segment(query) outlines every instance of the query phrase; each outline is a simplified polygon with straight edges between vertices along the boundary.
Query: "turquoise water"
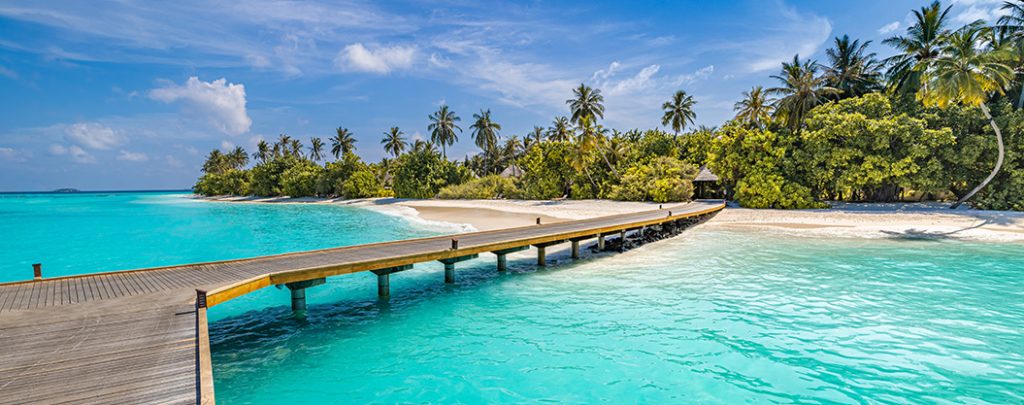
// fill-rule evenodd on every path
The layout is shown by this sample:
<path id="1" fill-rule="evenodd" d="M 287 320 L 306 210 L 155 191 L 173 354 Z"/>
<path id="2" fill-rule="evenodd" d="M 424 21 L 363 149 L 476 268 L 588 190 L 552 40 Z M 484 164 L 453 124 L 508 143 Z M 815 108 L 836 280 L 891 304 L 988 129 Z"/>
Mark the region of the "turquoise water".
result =
<path id="1" fill-rule="evenodd" d="M 0 282 L 33 278 L 31 263 L 42 263 L 45 277 L 238 258 L 397 239 L 435 233 L 422 229 L 413 228 L 403 219 L 353 207 L 289 204 L 275 205 L 202 202 L 189 199 L 182 193 L 157 192 L 153 193 L 122 192 L 116 193 L 48 194 L 0 194 Z"/>
<path id="2" fill-rule="evenodd" d="M 374 276 L 361 274 L 331 278 L 326 285 L 308 290 L 310 309 L 305 321 L 290 316 L 287 291 L 268 288 L 211 309 L 211 338 L 217 398 L 221 403 L 392 403 L 396 402 L 467 403 L 728 403 L 804 402 L 823 403 L 1021 403 L 1024 397 L 1024 245 L 948 241 L 815 239 L 697 227 L 678 237 L 625 253 L 573 262 L 560 255 L 553 266 L 537 271 L 529 255 L 511 259 L 509 274 L 496 274 L 492 255 L 460 264 L 455 285 L 444 285 L 440 265 L 429 264 L 392 276 L 392 300 L 377 302 Z M 414 227 L 398 218 L 340 206 L 220 204 L 189 201 L 173 194 L 122 193 L 102 195 L 0 195 L 0 281 L 25 278 L 33 261 L 41 260 L 48 275 L 212 260 L 427 235 L 435 232 Z"/>

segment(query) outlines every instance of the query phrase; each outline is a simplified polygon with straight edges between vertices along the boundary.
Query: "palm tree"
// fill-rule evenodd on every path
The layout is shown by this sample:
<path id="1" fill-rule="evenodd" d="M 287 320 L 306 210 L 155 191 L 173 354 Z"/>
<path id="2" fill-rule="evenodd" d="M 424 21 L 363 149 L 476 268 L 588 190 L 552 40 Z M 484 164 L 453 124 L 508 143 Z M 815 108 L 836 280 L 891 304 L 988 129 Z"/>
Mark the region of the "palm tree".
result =
<path id="1" fill-rule="evenodd" d="M 524 149 L 529 149 L 536 145 L 538 145 L 543 142 L 545 130 L 543 127 L 538 126 L 534 126 L 531 132 L 524 136 L 523 143 Z"/>
<path id="2" fill-rule="evenodd" d="M 734 105 L 734 111 L 736 111 L 735 119 L 744 124 L 758 128 L 763 128 L 771 119 L 771 115 L 773 111 L 772 105 L 774 101 L 768 97 L 761 86 L 755 86 L 749 91 L 743 93 L 743 99 Z"/>
<path id="3" fill-rule="evenodd" d="M 425 152 L 429 151 L 433 153 L 436 151 L 434 146 L 432 142 L 427 142 L 420 139 L 416 139 L 412 146 L 412 150 L 414 153 Z"/>
<path id="4" fill-rule="evenodd" d="M 270 148 L 266 141 L 261 139 L 257 144 L 257 152 L 253 153 L 253 158 L 262 163 L 266 161 L 270 158 Z"/>
<path id="5" fill-rule="evenodd" d="M 1002 94 L 1014 77 L 1014 70 L 1002 61 L 1002 50 L 994 50 L 982 44 L 982 37 L 989 28 L 972 24 L 948 35 L 939 56 L 933 60 L 924 76 L 927 80 L 927 84 L 920 93 L 920 97 L 926 104 L 944 107 L 951 103 L 962 103 L 967 105 L 980 107 L 995 132 L 998 150 L 997 160 L 991 173 L 977 186 L 950 207 L 955 209 L 989 184 L 998 173 L 1004 160 L 1004 146 L 1000 129 L 994 120 L 986 104 L 992 92 Z"/>
<path id="6" fill-rule="evenodd" d="M 222 152 L 218 149 L 214 149 L 209 154 L 201 169 L 201 172 L 217 174 L 226 171 L 226 158 Z"/>
<path id="7" fill-rule="evenodd" d="M 1024 108 L 1024 0 L 1017 0 L 1013 1 L 1005 1 L 1001 8 L 1006 13 L 998 19 L 998 25 L 1000 33 L 1007 38 L 1002 42 L 1002 47 L 1009 49 L 1014 61 L 1013 66 L 1016 66 L 1017 82 L 1022 86 L 1016 104 L 1016 109 Z"/>
<path id="8" fill-rule="evenodd" d="M 273 154 L 275 158 L 280 156 L 287 155 L 290 147 L 292 138 L 286 134 L 279 134 L 278 141 L 274 144 L 273 149 Z"/>
<path id="9" fill-rule="evenodd" d="M 564 116 L 558 116 L 553 122 L 553 126 L 549 128 L 547 134 L 548 140 L 556 142 L 562 142 L 570 140 L 572 136 L 572 131 L 570 127 L 570 122 L 568 118 Z"/>
<path id="10" fill-rule="evenodd" d="M 227 164 L 233 169 L 240 169 L 244 167 L 248 162 L 248 155 L 242 147 L 236 146 L 233 151 L 226 155 L 227 160 Z"/>
<path id="11" fill-rule="evenodd" d="M 574 97 L 565 101 L 570 107 L 572 113 L 570 122 L 578 125 L 584 117 L 591 117 L 595 122 L 598 117 L 602 118 L 605 110 L 603 104 L 604 100 L 599 89 L 594 89 L 582 83 L 578 88 L 573 89 Z"/>
<path id="12" fill-rule="evenodd" d="M 677 136 L 686 127 L 687 123 L 693 125 L 696 115 L 693 109 L 696 101 L 683 90 L 679 90 L 673 96 L 672 100 L 665 102 L 662 107 L 664 111 L 662 119 L 662 126 L 671 126 Z"/>
<path id="13" fill-rule="evenodd" d="M 500 125 L 492 120 L 490 110 L 481 110 L 480 114 L 474 114 L 473 117 L 475 121 L 471 126 L 472 132 L 471 134 L 477 146 L 486 153 L 495 148 L 498 141 L 498 133 L 501 129 Z"/>
<path id="14" fill-rule="evenodd" d="M 385 151 L 391 154 L 397 158 L 404 150 L 407 144 L 403 136 L 404 134 L 397 126 L 389 128 L 391 129 L 383 134 L 386 136 L 380 141 L 384 146 Z"/>
<path id="15" fill-rule="evenodd" d="M 842 97 L 857 97 L 876 90 L 879 84 L 881 64 L 875 59 L 876 54 L 866 51 L 872 41 L 867 41 L 862 43 L 858 40 L 850 40 L 848 35 L 834 38 L 834 46 L 825 51 L 830 64 L 824 68 L 827 84 L 842 91 Z"/>
<path id="16" fill-rule="evenodd" d="M 948 14 L 952 6 L 947 7 L 943 10 L 939 0 L 935 0 L 930 5 L 914 11 L 915 23 L 906 29 L 906 34 L 894 36 L 884 40 L 883 43 L 898 49 L 898 54 L 888 58 L 884 61 L 889 67 L 887 74 L 891 87 L 898 92 L 906 94 L 917 92 L 923 83 L 922 73 L 928 68 L 929 63 L 939 55 L 942 39 L 947 33 L 945 26 Z"/>
<path id="17" fill-rule="evenodd" d="M 766 93 L 782 96 L 774 102 L 775 114 L 785 120 L 791 130 L 798 130 L 808 112 L 816 106 L 826 101 L 828 97 L 839 94 L 839 90 L 825 84 L 827 78 L 817 75 L 818 63 L 809 59 L 802 62 L 798 59 L 800 55 L 796 55 L 791 63 L 784 63 L 781 75 L 770 76 L 781 82 L 781 86 L 768 89 Z"/>
<path id="18" fill-rule="evenodd" d="M 302 145 L 301 140 L 297 139 L 292 139 L 290 145 L 290 154 L 295 157 L 299 159 L 302 155 L 302 149 L 303 149 Z"/>
<path id="19" fill-rule="evenodd" d="M 331 154 L 337 159 L 341 156 L 354 152 L 356 139 L 355 141 L 351 131 L 346 128 L 338 127 L 336 130 L 336 135 L 331 138 L 332 145 Z"/>
<path id="20" fill-rule="evenodd" d="M 444 158 L 447 159 L 446 154 L 446 147 L 452 145 L 459 140 L 455 130 L 462 131 L 462 129 L 455 123 L 461 120 L 453 111 L 449 110 L 448 105 L 441 105 L 439 110 L 427 117 L 432 123 L 428 125 L 428 129 L 431 133 L 431 141 L 432 143 L 441 145 Z"/>
<path id="21" fill-rule="evenodd" d="M 310 152 L 309 156 L 312 161 L 318 162 L 324 158 L 323 151 L 323 144 L 322 140 L 318 137 L 313 137 L 311 140 Z"/>

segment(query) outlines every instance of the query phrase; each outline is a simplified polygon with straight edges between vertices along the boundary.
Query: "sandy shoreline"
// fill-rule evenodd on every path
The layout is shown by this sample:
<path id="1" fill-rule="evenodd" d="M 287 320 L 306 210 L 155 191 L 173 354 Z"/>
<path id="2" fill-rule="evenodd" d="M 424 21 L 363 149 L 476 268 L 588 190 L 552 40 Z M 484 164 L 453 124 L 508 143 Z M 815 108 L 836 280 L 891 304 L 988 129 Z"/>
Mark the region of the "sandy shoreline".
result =
<path id="1" fill-rule="evenodd" d="M 968 210 L 950 210 L 939 204 L 927 205 L 916 204 L 862 205 L 847 204 L 838 208 L 823 210 L 761 210 L 737 208 L 727 208 L 703 226 L 713 229 L 749 229 L 808 237 L 892 238 L 902 239 L 956 239 L 1001 242 L 1024 242 L 1024 212 Z M 309 198 L 198 198 L 207 201 L 223 201 L 257 203 L 308 203 L 350 205 L 404 217 L 427 226 L 451 229 L 461 232 L 531 225 L 539 218 L 546 223 L 657 209 L 657 203 L 628 202 L 601 200 L 530 201 L 514 200 L 409 200 L 389 198 L 381 199 L 337 200 Z"/>

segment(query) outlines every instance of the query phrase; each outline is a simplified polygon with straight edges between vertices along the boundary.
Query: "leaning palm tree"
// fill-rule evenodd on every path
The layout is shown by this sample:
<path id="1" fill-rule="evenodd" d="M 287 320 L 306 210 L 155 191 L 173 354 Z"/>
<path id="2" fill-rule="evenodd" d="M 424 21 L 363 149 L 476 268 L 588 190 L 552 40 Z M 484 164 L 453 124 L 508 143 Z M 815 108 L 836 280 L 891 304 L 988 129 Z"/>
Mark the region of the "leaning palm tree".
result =
<path id="1" fill-rule="evenodd" d="M 913 11 L 915 22 L 906 29 L 905 35 L 897 35 L 884 40 L 883 43 L 897 49 L 898 53 L 891 57 L 885 59 L 884 63 L 889 66 L 887 73 L 890 87 L 900 93 L 910 94 L 918 91 L 923 83 L 923 72 L 928 69 L 928 65 L 939 55 L 942 39 L 948 32 L 945 27 L 951 7 L 942 8 L 940 1 L 936 0 L 928 6 Z"/>
<path id="2" fill-rule="evenodd" d="M 881 65 L 875 58 L 876 54 L 866 51 L 872 41 L 866 41 L 862 43 L 858 40 L 851 40 L 848 35 L 834 38 L 834 46 L 826 50 L 826 55 L 829 63 L 825 68 L 825 75 L 828 85 L 842 91 L 841 97 L 858 97 L 870 92 L 877 90 L 880 82 L 881 75 L 880 71 Z"/>
<path id="3" fill-rule="evenodd" d="M 1004 160 L 1004 146 L 1000 129 L 994 120 L 986 104 L 991 94 L 996 93 L 1002 94 L 1014 77 L 1014 70 L 1002 61 L 1002 50 L 994 50 L 984 45 L 981 40 L 988 28 L 973 24 L 948 35 L 939 56 L 933 60 L 925 74 L 927 84 L 918 95 L 925 104 L 944 107 L 952 103 L 961 103 L 967 105 L 980 107 L 995 133 L 998 150 L 997 160 L 991 173 L 977 186 L 950 207 L 955 209 L 989 184 L 998 173 Z"/>
<path id="4" fill-rule="evenodd" d="M 449 109 L 447 105 L 441 105 L 439 110 L 427 117 L 432 123 L 428 125 L 428 129 L 431 133 L 431 143 L 440 145 L 442 149 L 442 154 L 446 160 L 446 147 L 452 145 L 459 140 L 455 131 L 463 131 L 456 123 L 461 120 L 454 112 Z"/>
<path id="5" fill-rule="evenodd" d="M 562 142 L 570 140 L 572 136 L 572 130 L 570 126 L 570 122 L 568 118 L 564 116 L 558 116 L 553 122 L 553 126 L 548 129 L 547 136 L 548 140 L 555 142 Z"/>
<path id="6" fill-rule="evenodd" d="M 253 153 L 253 158 L 261 163 L 267 161 L 270 157 L 270 148 L 267 142 L 261 139 L 257 144 L 257 152 Z"/>
<path id="7" fill-rule="evenodd" d="M 499 132 L 502 126 L 492 120 L 490 110 L 481 110 L 481 113 L 473 115 L 474 122 L 471 126 L 472 131 L 471 135 L 474 139 L 476 145 L 486 153 L 494 149 L 498 141 Z"/>
<path id="8" fill-rule="evenodd" d="M 311 145 L 309 149 L 309 158 L 315 162 L 321 161 L 324 157 L 323 150 L 323 144 L 322 140 L 318 137 L 313 137 L 311 140 Z"/>
<path id="9" fill-rule="evenodd" d="M 354 152 L 355 148 L 355 140 L 352 134 L 352 132 L 347 129 L 339 126 L 336 130 L 336 135 L 331 138 L 332 144 L 331 154 L 337 159 L 341 156 Z"/>
<path id="10" fill-rule="evenodd" d="M 400 156 L 403 151 L 404 151 L 407 144 L 403 136 L 404 134 L 397 126 L 389 128 L 391 129 L 384 133 L 384 138 L 380 141 L 384 146 L 385 151 L 396 157 Z"/>
<path id="11" fill-rule="evenodd" d="M 579 124 L 584 117 L 590 117 L 594 122 L 598 118 L 604 118 L 604 99 L 599 89 L 594 89 L 582 83 L 578 88 L 573 89 L 574 97 L 565 101 L 570 107 L 572 113 L 570 121 L 575 124 Z"/>
<path id="12" fill-rule="evenodd" d="M 679 90 L 673 96 L 672 100 L 665 102 L 662 107 L 664 111 L 662 119 L 662 125 L 671 127 L 677 136 L 686 127 L 687 123 L 693 125 L 696 115 L 693 109 L 696 101 L 683 90 Z"/>
<path id="13" fill-rule="evenodd" d="M 280 134 L 278 140 L 274 145 L 273 150 L 274 157 L 288 155 L 292 139 L 289 135 L 285 134 Z"/>
<path id="14" fill-rule="evenodd" d="M 755 86 L 749 91 L 743 93 L 743 99 L 734 105 L 734 111 L 736 111 L 735 119 L 745 125 L 757 128 L 763 128 L 766 124 L 770 122 L 773 110 L 772 105 L 774 102 L 765 92 L 761 86 Z"/>
<path id="15" fill-rule="evenodd" d="M 825 77 L 817 75 L 818 63 L 811 60 L 800 61 L 797 54 L 791 63 L 784 63 L 781 75 L 770 76 L 781 82 L 781 86 L 768 89 L 767 94 L 781 96 L 774 103 L 775 115 L 784 119 L 791 130 L 797 131 L 801 125 L 806 114 L 816 106 L 825 102 L 828 97 L 839 94 L 839 90 L 833 87 L 827 86 Z"/>

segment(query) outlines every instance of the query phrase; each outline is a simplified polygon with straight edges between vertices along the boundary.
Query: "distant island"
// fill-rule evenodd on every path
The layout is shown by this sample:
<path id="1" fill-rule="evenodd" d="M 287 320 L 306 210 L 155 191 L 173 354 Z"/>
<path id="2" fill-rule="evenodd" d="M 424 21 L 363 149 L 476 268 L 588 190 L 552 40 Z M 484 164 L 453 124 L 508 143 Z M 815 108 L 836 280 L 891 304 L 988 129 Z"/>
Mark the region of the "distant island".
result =
<path id="1" fill-rule="evenodd" d="M 80 190 L 73 188 L 62 188 L 51 191 L 54 193 L 76 193 L 80 192 Z"/>

